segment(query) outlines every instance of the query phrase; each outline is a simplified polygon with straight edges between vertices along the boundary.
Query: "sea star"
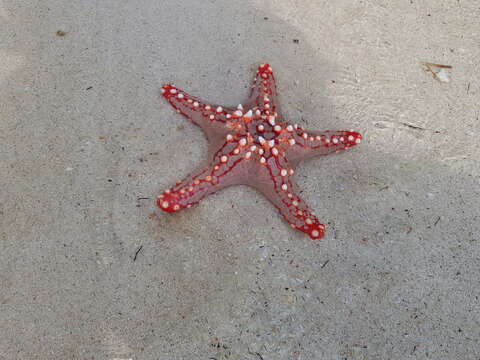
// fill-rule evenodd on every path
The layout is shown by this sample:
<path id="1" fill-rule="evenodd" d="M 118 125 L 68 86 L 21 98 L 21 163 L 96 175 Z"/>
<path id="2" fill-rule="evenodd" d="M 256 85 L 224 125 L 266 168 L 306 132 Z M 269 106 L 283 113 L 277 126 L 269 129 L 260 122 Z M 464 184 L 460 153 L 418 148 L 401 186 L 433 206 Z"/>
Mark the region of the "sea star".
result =
<path id="1" fill-rule="evenodd" d="M 198 126 L 204 131 L 209 142 L 208 158 L 198 169 L 156 198 L 158 207 L 167 212 L 174 212 L 194 205 L 208 195 L 228 186 L 241 184 L 252 186 L 264 194 L 292 227 L 306 233 L 313 239 L 319 239 L 324 236 L 325 226 L 319 222 L 315 214 L 300 197 L 293 178 L 294 170 L 301 160 L 319 155 L 325 155 L 351 147 L 361 142 L 362 136 L 355 131 L 333 131 L 317 132 L 304 130 L 301 126 L 288 124 L 283 118 L 280 112 L 274 75 L 269 64 L 262 64 L 258 67 L 249 99 L 243 104 L 235 108 L 210 104 L 190 95 L 170 84 L 164 85 L 161 90 L 162 95 L 177 111 Z"/>

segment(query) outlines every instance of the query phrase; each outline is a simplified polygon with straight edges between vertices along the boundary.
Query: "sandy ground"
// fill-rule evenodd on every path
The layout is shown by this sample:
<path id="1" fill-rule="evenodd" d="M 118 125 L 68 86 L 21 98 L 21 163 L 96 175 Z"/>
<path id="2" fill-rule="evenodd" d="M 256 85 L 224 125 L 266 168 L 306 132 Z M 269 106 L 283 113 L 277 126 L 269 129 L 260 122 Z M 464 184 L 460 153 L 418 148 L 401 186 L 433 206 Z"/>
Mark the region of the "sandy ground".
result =
<path id="1" fill-rule="evenodd" d="M 480 94 L 480 5 L 477 0 L 333 1 L 267 0 L 222 1 L 106 0 L 99 1 L 0 1 L 0 359 L 295 359 L 480 359 L 480 164 Z M 297 180 L 313 209 L 328 227 L 327 237 L 318 243 L 292 230 L 261 195 L 248 187 L 232 187 L 173 217 L 155 210 L 154 197 L 188 172 L 205 156 L 206 141 L 200 130 L 175 113 L 159 96 L 159 86 L 167 81 L 213 102 L 234 106 L 246 98 L 254 70 L 259 62 L 269 62 L 276 72 L 284 116 L 310 129 L 355 129 L 365 134 L 364 144 L 340 155 L 310 160 L 297 169 Z M 449 83 L 441 82 L 421 67 L 423 61 L 448 65 Z"/>

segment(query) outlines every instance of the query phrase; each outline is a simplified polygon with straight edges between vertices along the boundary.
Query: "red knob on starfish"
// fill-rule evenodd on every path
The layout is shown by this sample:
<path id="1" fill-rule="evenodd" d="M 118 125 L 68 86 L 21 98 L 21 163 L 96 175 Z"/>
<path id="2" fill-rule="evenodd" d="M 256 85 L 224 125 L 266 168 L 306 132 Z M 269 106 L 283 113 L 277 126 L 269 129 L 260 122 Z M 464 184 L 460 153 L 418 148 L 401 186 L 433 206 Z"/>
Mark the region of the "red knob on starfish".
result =
<path id="1" fill-rule="evenodd" d="M 156 198 L 158 207 L 167 212 L 174 212 L 192 206 L 208 195 L 228 186 L 242 184 L 251 186 L 262 192 L 272 203 L 291 226 L 307 234 L 313 239 L 319 239 L 324 236 L 325 226 L 319 222 L 315 215 L 300 197 L 293 178 L 294 170 L 301 160 L 311 157 L 328 154 L 352 147 L 361 142 L 362 137 L 359 133 L 351 131 L 328 131 L 322 132 L 308 131 L 297 125 L 291 125 L 284 120 L 280 112 L 274 76 L 270 65 L 262 64 L 258 68 L 249 99 L 237 108 L 209 104 L 171 85 L 164 85 L 161 90 L 163 96 L 178 112 L 203 129 L 209 141 L 209 150 L 207 159 L 200 167 Z"/>

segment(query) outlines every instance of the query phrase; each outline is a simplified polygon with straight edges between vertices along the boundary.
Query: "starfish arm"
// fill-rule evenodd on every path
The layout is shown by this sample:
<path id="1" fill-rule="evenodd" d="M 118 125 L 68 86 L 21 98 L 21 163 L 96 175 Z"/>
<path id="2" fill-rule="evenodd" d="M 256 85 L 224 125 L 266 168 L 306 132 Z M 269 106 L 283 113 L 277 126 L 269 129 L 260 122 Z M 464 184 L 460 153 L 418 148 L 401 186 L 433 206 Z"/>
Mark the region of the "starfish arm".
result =
<path id="1" fill-rule="evenodd" d="M 289 161 L 296 165 L 302 160 L 316 156 L 325 155 L 347 149 L 360 143 L 362 139 L 361 134 L 353 131 L 345 131 L 341 130 L 320 132 L 308 131 L 299 128 L 292 134 L 293 144 L 287 151 L 287 156 Z"/>
<path id="2" fill-rule="evenodd" d="M 226 187 L 244 182 L 241 174 L 249 174 L 244 168 L 249 165 L 244 160 L 248 159 L 251 155 L 246 155 L 245 149 L 239 150 L 235 141 L 227 141 L 220 149 L 211 155 L 209 160 L 195 171 L 189 174 L 183 179 L 179 181 L 171 188 L 163 192 L 157 199 L 157 206 L 162 210 L 169 212 L 175 212 L 185 208 L 188 208 L 197 203 L 210 194 L 212 194 Z"/>
<path id="3" fill-rule="evenodd" d="M 305 233 L 313 240 L 320 239 L 324 236 L 325 226 L 319 222 L 315 214 L 298 194 L 295 183 L 292 177 L 294 171 L 290 168 L 286 159 L 280 156 L 276 157 L 271 156 L 267 161 L 263 167 L 259 170 L 257 180 L 251 185 L 263 193 L 270 202 L 277 208 L 279 212 L 292 227 Z"/>
<path id="4" fill-rule="evenodd" d="M 280 108 L 278 102 L 276 84 L 272 68 L 269 64 L 261 64 L 258 68 L 252 85 L 252 89 L 249 102 L 251 106 L 256 105 L 260 111 L 267 111 L 273 115 L 280 112 Z"/>
<path id="5" fill-rule="evenodd" d="M 201 128 L 209 138 L 214 132 L 223 132 L 227 131 L 226 125 L 231 115 L 230 114 L 233 110 L 229 108 L 224 108 L 221 106 L 208 103 L 190 95 L 186 92 L 175 87 L 174 85 L 168 84 L 162 86 L 161 92 L 163 96 L 176 111 Z"/>

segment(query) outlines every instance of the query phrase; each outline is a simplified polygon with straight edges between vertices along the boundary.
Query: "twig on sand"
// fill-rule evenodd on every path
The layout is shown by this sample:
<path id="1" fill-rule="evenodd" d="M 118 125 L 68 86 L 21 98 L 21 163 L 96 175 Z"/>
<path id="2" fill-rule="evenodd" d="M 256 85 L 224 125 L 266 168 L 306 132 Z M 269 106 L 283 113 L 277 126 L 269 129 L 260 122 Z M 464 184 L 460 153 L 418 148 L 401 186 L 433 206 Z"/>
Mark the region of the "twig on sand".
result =
<path id="1" fill-rule="evenodd" d="M 142 249 L 143 247 L 143 245 L 141 245 L 137 250 L 135 253 L 133 261 L 136 261 L 137 256 Z"/>

